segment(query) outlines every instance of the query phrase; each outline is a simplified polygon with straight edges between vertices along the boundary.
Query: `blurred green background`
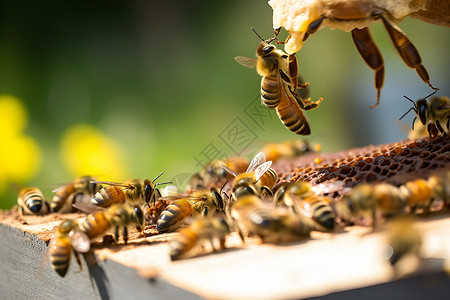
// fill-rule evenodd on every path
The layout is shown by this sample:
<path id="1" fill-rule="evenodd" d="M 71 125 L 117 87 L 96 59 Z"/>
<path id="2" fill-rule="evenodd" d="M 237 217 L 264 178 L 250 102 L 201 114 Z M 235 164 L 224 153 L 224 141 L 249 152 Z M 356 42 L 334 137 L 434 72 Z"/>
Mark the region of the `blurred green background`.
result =
<path id="1" fill-rule="evenodd" d="M 9 208 L 16 202 L 17 186 L 39 186 L 49 199 L 55 184 L 72 181 L 75 177 L 89 173 L 103 180 L 123 181 L 132 178 L 153 178 L 164 170 L 163 181 L 183 182 L 191 174 L 199 169 L 209 155 L 244 155 L 250 157 L 267 142 L 279 142 L 296 137 L 281 124 L 275 113 L 258 105 L 260 78 L 254 70 L 243 68 L 232 59 L 238 55 L 252 57 L 259 40 L 249 28 L 254 27 L 263 38 L 272 37 L 272 10 L 266 1 L 137 1 L 50 1 L 19 3 L 2 1 L 0 12 L 0 130 L 2 145 L 0 152 L 0 208 Z M 401 125 L 397 120 L 411 105 L 401 95 L 416 99 L 432 92 L 400 59 L 381 24 L 371 26 L 372 34 L 384 56 L 386 70 L 385 83 L 381 96 L 381 103 L 374 111 L 369 108 L 375 101 L 373 73 L 360 58 L 353 44 L 350 33 L 326 28 L 311 36 L 297 55 L 301 72 L 310 85 L 312 99 L 325 98 L 318 110 L 307 112 L 313 132 L 307 139 L 320 144 L 325 152 L 366 145 L 393 142 L 405 138 L 413 117 L 412 112 Z M 416 46 L 431 77 L 432 84 L 440 88 L 440 95 L 449 95 L 449 29 L 407 18 L 399 24 Z M 240 126 L 248 131 L 246 136 L 232 142 L 230 132 Z M 259 107 L 264 114 L 264 125 L 252 118 L 251 111 Z"/>

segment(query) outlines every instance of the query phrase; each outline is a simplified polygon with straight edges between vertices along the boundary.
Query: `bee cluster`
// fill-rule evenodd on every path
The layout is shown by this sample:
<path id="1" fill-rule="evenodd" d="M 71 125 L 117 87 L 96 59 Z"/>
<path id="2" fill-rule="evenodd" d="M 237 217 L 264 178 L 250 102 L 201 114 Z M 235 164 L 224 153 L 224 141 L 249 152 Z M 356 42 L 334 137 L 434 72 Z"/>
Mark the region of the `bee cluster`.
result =
<path id="1" fill-rule="evenodd" d="M 355 224 L 375 227 L 379 221 L 393 216 L 422 213 L 427 214 L 450 207 L 450 146 L 448 137 L 437 137 L 367 148 L 341 154 L 323 155 L 316 151 L 319 147 L 304 141 L 294 140 L 265 146 L 251 161 L 239 157 L 207 163 L 199 173 L 192 175 L 185 193 L 161 194 L 157 188 L 158 183 L 153 180 L 133 180 L 123 183 L 100 181 L 91 176 L 83 176 L 54 190 L 52 202 L 48 203 L 38 188 L 26 188 L 18 196 L 18 209 L 20 215 L 40 215 L 52 212 L 64 213 L 80 210 L 87 215 L 76 219 L 65 218 L 56 229 L 45 256 L 50 259 L 53 268 L 61 277 L 68 271 L 72 251 L 80 267 L 79 253 L 89 252 L 93 240 L 112 232 L 115 242 L 119 243 L 120 229 L 125 245 L 128 240 L 128 228 L 133 227 L 144 236 L 174 232 L 178 232 L 169 240 L 169 254 L 172 261 L 226 248 L 227 236 L 236 231 L 244 244 L 250 239 L 257 238 L 263 243 L 284 243 L 307 239 L 313 231 L 328 232 L 339 231 L 345 226 Z"/>

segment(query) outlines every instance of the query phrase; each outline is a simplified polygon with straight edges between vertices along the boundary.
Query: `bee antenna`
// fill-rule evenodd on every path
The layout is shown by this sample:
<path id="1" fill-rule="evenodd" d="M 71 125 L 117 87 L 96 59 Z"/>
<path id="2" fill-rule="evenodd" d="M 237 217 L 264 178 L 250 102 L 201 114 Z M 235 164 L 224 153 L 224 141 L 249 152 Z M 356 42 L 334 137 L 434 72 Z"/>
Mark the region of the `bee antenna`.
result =
<path id="1" fill-rule="evenodd" d="M 414 109 L 415 110 L 414 106 L 413 108 L 412 106 L 407 112 L 402 115 L 399 119 L 400 120 L 406 116 L 410 111 Z"/>
<path id="2" fill-rule="evenodd" d="M 431 96 L 435 94 L 437 91 L 436 89 L 434 92 L 423 98 L 426 99 Z"/>
<path id="3" fill-rule="evenodd" d="M 252 31 L 263 41 L 266 41 L 253 29 L 255 28 L 251 27 Z"/>
<path id="4" fill-rule="evenodd" d="M 155 186 L 167 184 L 171 184 L 174 182 L 164 182 L 160 183 L 156 183 Z"/>
<path id="5" fill-rule="evenodd" d="M 156 176 L 156 178 L 151 182 L 155 182 L 161 175 L 162 177 L 163 172 L 160 173 L 160 174 Z"/>
<path id="6" fill-rule="evenodd" d="M 416 105 L 415 101 L 414 101 L 408 97 L 404 95 L 402 96 L 408 100 L 413 103 L 414 107 L 416 107 Z"/>

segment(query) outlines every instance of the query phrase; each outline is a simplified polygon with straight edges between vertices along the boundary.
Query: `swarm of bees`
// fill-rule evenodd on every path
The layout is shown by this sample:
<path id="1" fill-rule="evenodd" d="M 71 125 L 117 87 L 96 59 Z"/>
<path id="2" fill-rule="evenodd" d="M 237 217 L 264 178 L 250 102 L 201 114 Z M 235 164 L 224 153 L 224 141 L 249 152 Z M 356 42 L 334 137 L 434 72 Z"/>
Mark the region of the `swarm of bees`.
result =
<path id="1" fill-rule="evenodd" d="M 69 267 L 72 253 L 81 269 L 80 255 L 89 251 L 93 242 L 110 233 L 114 235 L 114 242 L 118 244 L 122 235 L 124 244 L 128 244 L 130 228 L 142 234 L 143 228 L 151 227 L 159 234 L 178 232 L 168 243 L 170 260 L 177 260 L 226 249 L 227 237 L 235 231 L 245 245 L 249 239 L 256 239 L 263 243 L 288 243 L 308 239 L 313 231 L 332 232 L 347 225 L 360 224 L 375 227 L 382 221 L 393 216 L 422 213 L 426 215 L 434 211 L 450 208 L 450 174 L 449 170 L 436 172 L 427 178 L 410 180 L 399 186 L 386 183 L 363 183 L 346 190 L 339 199 L 321 195 L 318 188 L 307 181 L 278 182 L 278 175 L 272 167 L 272 161 L 267 160 L 263 152 L 259 152 L 250 162 L 233 159 L 210 163 L 204 168 L 215 172 L 201 171 L 203 182 L 209 182 L 210 190 L 203 187 L 174 195 L 162 195 L 158 189 L 155 180 L 133 180 L 123 183 L 99 181 L 90 176 L 84 176 L 55 190 L 54 203 L 48 203 L 38 188 L 27 188 L 20 192 L 18 199 L 20 215 L 50 213 L 50 207 L 71 207 L 65 203 L 60 206 L 60 201 L 69 201 L 72 207 L 85 213 L 83 217 L 76 219 L 65 219 L 57 227 L 41 265 L 49 259 L 56 273 L 64 278 Z M 219 164 L 224 173 L 210 167 Z M 85 201 L 86 194 L 90 194 L 90 201 Z M 60 212 L 69 212 L 71 209 L 61 209 Z M 293 144 L 293 142 L 286 142 L 278 145 Z"/>

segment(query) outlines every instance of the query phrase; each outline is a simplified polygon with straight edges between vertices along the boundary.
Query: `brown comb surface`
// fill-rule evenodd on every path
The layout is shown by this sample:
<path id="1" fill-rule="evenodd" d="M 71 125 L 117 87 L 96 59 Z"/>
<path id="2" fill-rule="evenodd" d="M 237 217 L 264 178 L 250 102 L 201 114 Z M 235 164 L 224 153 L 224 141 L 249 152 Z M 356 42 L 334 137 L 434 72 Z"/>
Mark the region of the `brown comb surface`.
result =
<path id="1" fill-rule="evenodd" d="M 310 182 L 313 186 L 324 183 L 327 188 L 323 193 L 336 197 L 340 196 L 342 189 L 352 187 L 363 182 L 386 182 L 398 185 L 402 184 L 409 180 L 417 178 L 426 178 L 433 172 L 450 168 L 450 139 L 441 136 L 434 139 L 426 138 L 418 140 L 406 140 L 394 143 L 375 146 L 369 146 L 328 154 L 311 153 L 291 160 L 281 159 L 273 163 L 272 167 L 276 170 L 279 177 L 277 186 L 284 182 L 303 180 Z"/>

